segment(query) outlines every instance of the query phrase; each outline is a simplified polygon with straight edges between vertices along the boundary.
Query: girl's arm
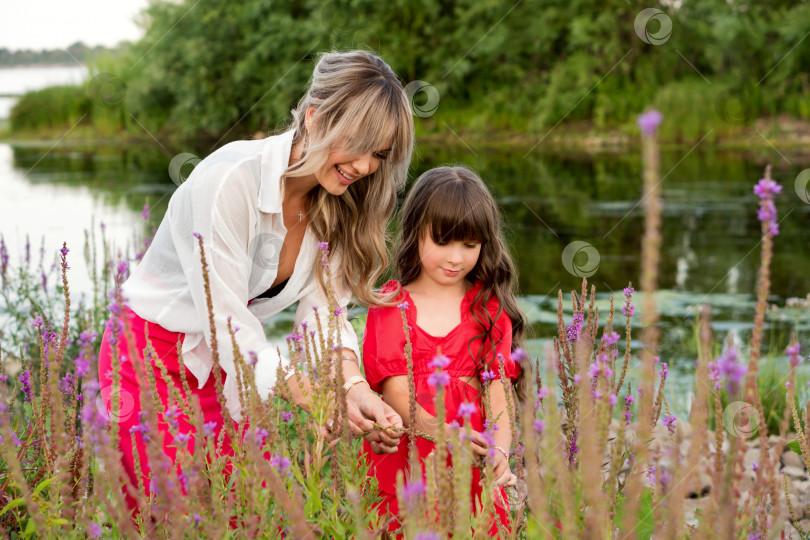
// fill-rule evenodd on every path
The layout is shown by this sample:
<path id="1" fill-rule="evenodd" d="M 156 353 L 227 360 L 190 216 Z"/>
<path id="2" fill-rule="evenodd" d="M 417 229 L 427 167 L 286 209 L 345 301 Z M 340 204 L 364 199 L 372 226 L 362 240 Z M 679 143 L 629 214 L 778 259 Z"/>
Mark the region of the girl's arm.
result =
<path id="1" fill-rule="evenodd" d="M 416 405 L 415 426 L 411 426 L 411 421 L 409 411 L 409 396 L 408 377 L 403 375 L 388 377 L 382 381 L 382 394 L 385 401 L 398 413 L 406 427 L 414 427 L 418 430 L 434 437 L 438 435 L 438 422 L 436 418 L 428 413 L 417 403 Z"/>
<path id="2" fill-rule="evenodd" d="M 497 429 L 494 434 L 495 445 L 504 449 L 508 454 L 511 449 L 512 439 L 511 426 L 507 406 L 505 387 L 500 379 L 495 379 L 490 384 L 490 396 L 491 402 L 492 418 L 496 420 Z"/>
<path id="3" fill-rule="evenodd" d="M 504 384 L 501 379 L 495 379 L 490 383 L 489 392 L 490 396 L 491 418 L 496 419 L 495 424 L 497 428 L 494 433 L 495 446 L 503 449 L 506 454 L 510 454 L 512 439 L 511 425 L 507 407 L 507 398 Z M 502 485 L 509 482 L 512 476 L 507 457 L 498 449 L 495 458 L 495 481 L 496 485 Z"/>

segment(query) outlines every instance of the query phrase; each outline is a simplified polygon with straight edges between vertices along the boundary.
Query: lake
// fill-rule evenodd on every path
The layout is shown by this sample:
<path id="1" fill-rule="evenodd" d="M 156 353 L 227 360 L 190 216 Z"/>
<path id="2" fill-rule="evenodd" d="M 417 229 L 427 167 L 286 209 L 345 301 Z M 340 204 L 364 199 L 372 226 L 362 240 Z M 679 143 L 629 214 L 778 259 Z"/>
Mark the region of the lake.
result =
<path id="1" fill-rule="evenodd" d="M 0 68 L 0 120 L 8 119 L 11 109 L 18 98 L 9 96 L 18 96 L 28 91 L 41 89 L 49 86 L 78 84 L 85 80 L 88 74 L 88 70 L 84 65 L 78 65 L 72 66 L 45 66 Z"/>
<path id="2" fill-rule="evenodd" d="M 492 148 L 422 144 L 410 178 L 437 164 L 467 163 L 488 182 L 501 207 L 510 244 L 519 266 L 521 304 L 533 326 L 529 349 L 536 355 L 556 332 L 557 290 L 563 289 L 566 309 L 570 311 L 570 291 L 580 289 L 582 272 L 594 271 L 588 281 L 597 287 L 602 322 L 612 293 L 618 304 L 629 281 L 638 282 L 643 215 L 640 203 L 641 165 L 638 150 L 590 155 L 578 152 L 533 152 L 524 158 L 527 148 L 506 147 Z M 756 218 L 757 200 L 751 188 L 762 175 L 763 165 L 774 157 L 767 152 L 723 151 L 708 149 L 670 148 L 662 153 L 664 211 L 662 232 L 664 237 L 657 302 L 662 315 L 659 355 L 673 367 L 672 388 L 676 410 L 680 410 L 691 391 L 696 346 L 694 338 L 695 305 L 710 302 L 717 339 L 730 334 L 747 343 L 753 318 L 754 290 L 759 260 L 760 225 Z M 167 172 L 172 157 L 157 147 L 100 147 L 0 144 L 0 228 L 13 256 L 20 259 L 27 234 L 35 250 L 43 238 L 49 262 L 65 240 L 78 259 L 84 247 L 84 230 L 103 221 L 108 239 L 120 250 L 131 248 L 135 231 L 157 227 L 176 186 Z M 803 297 L 810 292 L 810 207 L 795 194 L 792 181 L 805 166 L 799 156 L 786 156 L 792 164 L 774 161 L 774 176 L 785 188 L 777 199 L 781 233 L 775 240 L 771 303 L 782 307 L 788 297 Z M 770 315 L 765 341 L 778 347 L 774 354 L 781 355 L 792 327 L 807 332 L 810 322 L 807 312 L 784 310 Z M 73 293 L 92 290 L 83 261 L 71 277 Z M 270 334 L 280 338 L 290 330 L 292 312 L 270 325 Z M 576 241 L 587 245 L 566 262 L 565 248 Z M 146 224 L 141 211 L 147 203 L 152 209 Z"/>

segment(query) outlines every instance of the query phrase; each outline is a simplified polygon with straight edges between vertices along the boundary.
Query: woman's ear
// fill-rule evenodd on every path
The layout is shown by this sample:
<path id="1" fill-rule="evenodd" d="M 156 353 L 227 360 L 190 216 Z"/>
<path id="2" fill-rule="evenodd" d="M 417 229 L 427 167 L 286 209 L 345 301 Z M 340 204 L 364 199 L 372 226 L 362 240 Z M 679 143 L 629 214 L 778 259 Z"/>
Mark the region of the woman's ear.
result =
<path id="1" fill-rule="evenodd" d="M 312 122 L 312 118 L 314 114 L 316 109 L 314 107 L 310 106 L 309 106 L 306 111 L 305 116 L 305 126 L 307 130 L 309 130 Z"/>

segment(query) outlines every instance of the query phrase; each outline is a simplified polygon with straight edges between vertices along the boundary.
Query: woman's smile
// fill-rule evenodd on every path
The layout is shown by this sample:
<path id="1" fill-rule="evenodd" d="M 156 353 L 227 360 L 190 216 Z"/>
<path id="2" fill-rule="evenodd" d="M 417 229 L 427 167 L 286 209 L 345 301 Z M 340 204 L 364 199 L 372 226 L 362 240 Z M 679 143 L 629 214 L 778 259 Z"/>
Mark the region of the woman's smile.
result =
<path id="1" fill-rule="evenodd" d="M 335 167 L 337 173 L 338 179 L 343 185 L 349 185 L 357 178 L 347 173 L 336 164 Z"/>

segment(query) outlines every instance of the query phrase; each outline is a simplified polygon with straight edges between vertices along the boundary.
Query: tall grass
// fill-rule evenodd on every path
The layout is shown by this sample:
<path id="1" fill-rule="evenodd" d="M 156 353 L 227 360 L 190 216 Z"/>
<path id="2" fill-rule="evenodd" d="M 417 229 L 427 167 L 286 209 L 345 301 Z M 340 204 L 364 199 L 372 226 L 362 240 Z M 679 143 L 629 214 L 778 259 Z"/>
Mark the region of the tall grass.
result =
<path id="1" fill-rule="evenodd" d="M 145 440 L 153 485 L 150 497 L 136 496 L 139 511 L 133 520 L 123 495 L 126 481 L 115 436 L 122 407 L 120 380 L 114 384 L 111 409 L 103 407 L 94 366 L 104 322 L 112 315 L 112 327 L 130 333 L 126 320 L 115 321 L 125 301 L 118 289 L 129 273 L 128 254 L 113 258 L 107 249 L 99 256 L 89 240 L 84 260 L 91 269 L 95 256 L 106 262 L 90 306 L 72 300 L 67 278 L 76 256 L 64 245 L 56 262 L 61 299 L 48 286 L 46 264 L 12 263 L 0 243 L 4 332 L 0 360 L 4 378 L 0 386 L 0 521 L 4 537 L 226 537 L 366 538 L 383 536 L 389 522 L 375 511 L 376 486 L 358 457 L 359 441 L 350 438 L 340 377 L 332 378 L 329 362 L 317 353 L 338 345 L 334 318 L 324 327 L 297 330 L 287 338 L 292 364 L 279 368 L 279 382 L 288 370 L 306 374 L 313 383 L 311 412 L 292 411 L 279 386 L 269 401 L 260 403 L 253 388 L 252 354 L 238 349 L 232 333 L 217 336 L 212 324 L 215 381 L 218 377 L 218 351 L 233 346 L 245 422 L 227 427 L 235 452 L 227 459 L 216 451 L 222 440 L 203 436 L 207 429 L 187 387 L 173 389 L 164 402 L 154 392 L 155 378 L 164 376 L 162 362 L 148 346 L 145 353 L 152 363 L 140 398 L 145 412 L 137 438 L 171 414 L 187 414 L 201 444 L 193 455 L 180 443 L 176 465 L 162 469 L 160 440 Z M 653 356 L 657 339 L 654 297 L 660 239 L 661 192 L 657 166 L 658 148 L 653 129 L 644 139 L 646 219 L 640 284 L 645 296 L 642 358 L 630 354 L 634 293 L 632 283 L 604 314 L 595 305 L 596 290 L 584 280 L 580 291 L 572 292 L 573 318 L 565 320 L 560 290 L 558 332 L 542 359 L 515 352 L 524 367 L 534 364 L 528 403 L 520 404 L 508 383 L 509 415 L 515 437 L 510 459 L 520 481 L 504 502 L 492 488 L 492 464 L 487 460 L 476 463 L 464 440 L 470 426 L 440 432 L 437 448 L 425 461 L 425 476 L 412 457 L 411 473 L 398 479 L 402 532 L 405 538 L 487 537 L 495 508 L 510 506 L 510 527 L 497 525 L 503 538 L 713 538 L 774 537 L 784 484 L 770 450 L 782 448 L 788 420 L 782 413 L 779 432 L 773 439 L 767 398 L 757 355 L 764 319 L 759 312 L 746 375 L 744 349 L 735 356 L 716 356 L 709 309 L 703 309 L 699 320 L 694 399 L 688 418 L 676 419 L 668 410 L 666 398 L 667 361 Z M 795 401 L 795 365 L 792 359 L 786 392 L 782 381 L 772 382 L 788 403 L 806 461 L 810 459 L 806 410 L 801 419 Z M 761 453 L 756 481 L 750 491 L 741 491 L 743 456 L 749 434 L 758 437 Z M 746 401 L 757 429 L 741 434 L 736 417 L 728 428 L 728 402 Z M 763 220 L 763 261 L 758 290 L 760 302 L 767 298 L 769 256 L 774 230 Z M 480 466 L 485 489 L 476 512 L 469 505 L 470 470 Z M 702 497 L 696 526 L 684 521 L 684 500 L 689 496 Z M 330 444 L 324 425 L 336 421 L 336 443 Z M 440 421 L 453 421 L 445 416 L 439 392 L 436 409 Z M 453 469 L 447 469 L 445 447 L 452 448 Z M 206 289 L 209 320 L 215 317 L 210 295 Z M 635 389 L 627 374 L 640 370 Z M 207 255 L 199 237 L 204 273 Z M 620 356 L 619 341 L 628 344 Z M 141 494 L 144 486 L 128 486 Z"/>

